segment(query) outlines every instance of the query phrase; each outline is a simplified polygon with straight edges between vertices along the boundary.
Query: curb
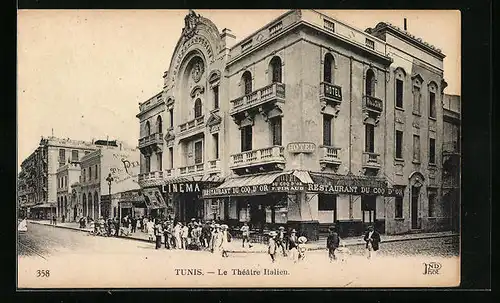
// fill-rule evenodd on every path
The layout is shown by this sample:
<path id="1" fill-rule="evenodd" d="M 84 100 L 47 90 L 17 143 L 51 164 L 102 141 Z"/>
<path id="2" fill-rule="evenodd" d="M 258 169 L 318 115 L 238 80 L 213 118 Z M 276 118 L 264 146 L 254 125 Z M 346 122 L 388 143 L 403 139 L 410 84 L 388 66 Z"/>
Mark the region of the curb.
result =
<path id="1" fill-rule="evenodd" d="M 455 237 L 460 235 L 456 233 L 441 235 L 427 235 L 423 234 L 419 236 L 408 238 L 383 240 L 379 243 L 386 243 L 407 241 L 416 240 L 429 239 L 438 238 Z M 70 229 L 76 231 L 88 232 L 91 230 L 87 230 L 79 228 L 66 226 L 54 225 L 33 221 L 27 221 L 30 223 L 61 228 Z M 240 250 L 235 250 L 233 251 L 229 250 L 228 253 L 267 253 L 267 250 L 248 251 Z M 139 241 L 150 243 L 155 243 L 145 239 L 130 237 L 118 236 L 120 237 L 112 237 L 115 238 L 125 239 Z M 354 246 L 365 245 L 365 242 L 346 243 L 345 246 Z M 327 248 L 323 247 L 315 247 L 307 249 L 310 251 L 314 251 L 327 250 Z M 164 241 L 161 242 L 164 244 Z"/>

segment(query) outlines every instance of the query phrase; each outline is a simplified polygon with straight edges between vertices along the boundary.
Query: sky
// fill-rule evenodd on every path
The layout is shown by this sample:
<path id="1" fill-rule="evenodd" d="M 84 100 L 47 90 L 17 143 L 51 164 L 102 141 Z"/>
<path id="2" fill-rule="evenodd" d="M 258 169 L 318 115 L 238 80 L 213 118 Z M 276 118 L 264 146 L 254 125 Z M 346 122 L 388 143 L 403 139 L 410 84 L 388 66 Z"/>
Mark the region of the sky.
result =
<path id="1" fill-rule="evenodd" d="M 90 141 L 94 139 L 118 139 L 136 147 L 139 134 L 139 120 L 135 117 L 139 110 L 138 104 L 145 101 L 163 89 L 163 74 L 169 67 L 171 57 L 182 30 L 188 10 L 18 10 L 18 56 L 17 60 L 18 112 L 18 166 L 38 146 L 41 136 L 51 136 Z M 460 47 L 460 11 L 341 10 L 319 10 L 330 16 L 362 30 L 384 21 L 403 28 L 403 18 L 407 18 L 408 32 L 441 49 L 446 56 L 444 60 L 444 76 L 449 85 L 444 92 L 450 94 L 460 94 Z M 194 10 L 214 22 L 218 29 L 229 28 L 239 41 L 287 11 L 283 10 Z"/>

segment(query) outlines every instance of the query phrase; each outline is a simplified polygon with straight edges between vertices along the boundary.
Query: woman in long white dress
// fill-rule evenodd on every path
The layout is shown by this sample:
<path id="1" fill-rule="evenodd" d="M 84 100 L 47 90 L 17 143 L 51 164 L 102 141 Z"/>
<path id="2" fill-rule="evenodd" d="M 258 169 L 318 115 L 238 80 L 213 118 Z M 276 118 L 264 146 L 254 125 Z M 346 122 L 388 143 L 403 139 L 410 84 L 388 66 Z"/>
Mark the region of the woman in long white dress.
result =
<path id="1" fill-rule="evenodd" d="M 24 219 L 19 223 L 18 227 L 18 231 L 21 232 L 27 232 L 27 221 L 28 220 Z"/>
<path id="2" fill-rule="evenodd" d="M 155 239 L 154 232 L 154 224 L 153 220 L 151 220 L 147 222 L 147 227 L 148 237 L 149 241 L 153 241 Z"/>
<path id="3" fill-rule="evenodd" d="M 222 257 L 223 239 L 224 235 L 222 231 L 220 226 L 217 223 L 215 226 L 215 232 L 213 236 L 213 254 L 218 257 Z"/>

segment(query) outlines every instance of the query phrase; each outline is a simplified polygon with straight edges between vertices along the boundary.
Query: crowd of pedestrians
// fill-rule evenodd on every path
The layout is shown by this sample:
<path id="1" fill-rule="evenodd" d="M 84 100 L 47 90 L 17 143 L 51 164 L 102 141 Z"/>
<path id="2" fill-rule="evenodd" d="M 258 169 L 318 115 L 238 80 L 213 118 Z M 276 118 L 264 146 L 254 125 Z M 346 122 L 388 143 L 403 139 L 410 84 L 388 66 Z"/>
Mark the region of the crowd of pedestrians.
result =
<path id="1" fill-rule="evenodd" d="M 153 218 L 145 216 L 137 217 L 127 215 L 120 220 L 116 218 L 106 220 L 101 217 L 96 223 L 91 217 L 81 217 L 79 223 L 81 228 L 91 227 L 91 234 L 103 236 L 130 236 L 138 231 L 148 234 L 148 240 L 155 243 L 155 248 L 160 249 L 164 243 L 164 249 L 175 250 L 199 250 L 209 251 L 215 255 L 226 258 L 229 250 L 228 244 L 232 241 L 233 237 L 229 231 L 228 225 L 210 221 L 203 222 L 199 219 L 192 218 L 189 222 L 184 222 L 168 219 Z M 284 227 L 280 226 L 277 230 L 273 230 L 268 233 L 267 250 L 272 263 L 277 262 L 278 256 L 287 257 L 295 263 L 305 260 L 306 256 L 306 246 L 307 238 L 303 236 L 298 236 L 296 230 L 292 228 L 287 234 Z M 346 262 L 351 253 L 341 240 L 334 226 L 330 226 L 326 246 L 330 263 L 338 260 Z M 379 249 L 380 235 L 373 226 L 369 226 L 364 236 L 365 245 L 368 259 L 373 258 Z M 247 247 L 252 248 L 251 232 L 248 223 L 244 222 L 240 229 L 243 248 Z M 56 225 L 55 215 L 50 222 Z"/>

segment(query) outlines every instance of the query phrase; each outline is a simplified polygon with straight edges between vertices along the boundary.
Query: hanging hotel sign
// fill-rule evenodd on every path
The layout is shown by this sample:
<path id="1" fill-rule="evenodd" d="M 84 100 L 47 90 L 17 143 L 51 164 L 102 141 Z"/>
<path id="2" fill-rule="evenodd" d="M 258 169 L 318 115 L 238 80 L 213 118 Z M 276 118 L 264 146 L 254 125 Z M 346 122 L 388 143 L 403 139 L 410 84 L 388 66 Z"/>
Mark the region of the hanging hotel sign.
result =
<path id="1" fill-rule="evenodd" d="M 287 145 L 287 150 L 291 153 L 312 153 L 316 150 L 316 146 L 314 143 L 310 142 L 292 142 Z"/>

